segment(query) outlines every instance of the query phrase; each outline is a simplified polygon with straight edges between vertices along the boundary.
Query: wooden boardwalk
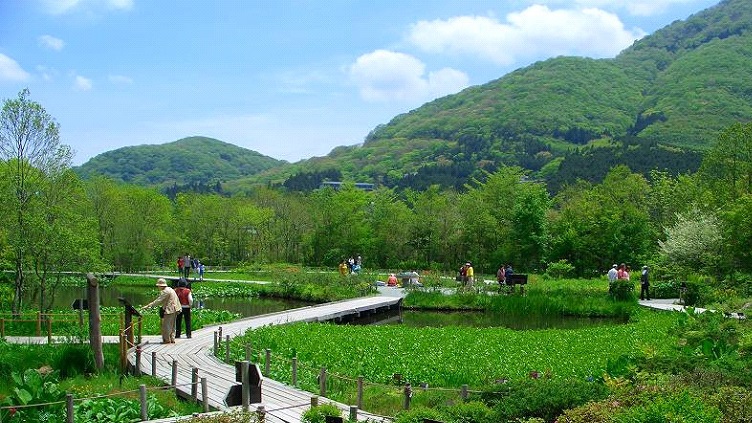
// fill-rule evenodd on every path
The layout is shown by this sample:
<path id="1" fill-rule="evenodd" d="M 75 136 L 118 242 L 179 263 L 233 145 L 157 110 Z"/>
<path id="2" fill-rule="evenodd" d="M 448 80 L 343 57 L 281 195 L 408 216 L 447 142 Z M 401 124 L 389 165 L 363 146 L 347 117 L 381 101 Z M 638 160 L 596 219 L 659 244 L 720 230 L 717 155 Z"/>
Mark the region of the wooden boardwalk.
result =
<path id="1" fill-rule="evenodd" d="M 229 409 L 224 400 L 232 386 L 236 384 L 234 367 L 219 360 L 213 354 L 215 332 L 221 325 L 223 339 L 228 335 L 232 338 L 243 334 L 249 329 L 261 327 L 267 325 L 295 322 L 309 322 L 337 320 L 400 306 L 401 297 L 381 295 L 311 306 L 243 319 L 226 324 L 204 328 L 192 332 L 192 339 L 178 338 L 175 344 L 166 344 L 147 342 L 141 344 L 141 372 L 145 374 L 154 374 L 168 383 L 172 383 L 173 361 L 177 363 L 176 386 L 181 395 L 191 396 L 193 369 L 198 368 L 198 377 L 207 379 L 208 404 L 212 409 L 223 410 Z M 310 406 L 312 394 L 273 380 L 265 378 L 262 384 L 262 395 L 261 402 L 267 413 L 266 418 L 268 422 L 300 422 L 301 416 Z M 332 402 L 342 409 L 345 416 L 349 414 L 349 405 L 341 404 L 320 397 L 319 402 Z M 358 415 L 359 420 L 384 420 L 359 410 Z M 134 347 L 128 353 L 129 364 L 135 365 L 136 352 Z M 200 400 L 203 394 L 200 383 L 197 388 L 197 396 Z M 225 339 L 221 340 L 221 348 L 224 352 Z M 152 359 L 157 364 L 152 371 Z M 251 409 L 255 409 L 258 404 L 254 404 Z"/>

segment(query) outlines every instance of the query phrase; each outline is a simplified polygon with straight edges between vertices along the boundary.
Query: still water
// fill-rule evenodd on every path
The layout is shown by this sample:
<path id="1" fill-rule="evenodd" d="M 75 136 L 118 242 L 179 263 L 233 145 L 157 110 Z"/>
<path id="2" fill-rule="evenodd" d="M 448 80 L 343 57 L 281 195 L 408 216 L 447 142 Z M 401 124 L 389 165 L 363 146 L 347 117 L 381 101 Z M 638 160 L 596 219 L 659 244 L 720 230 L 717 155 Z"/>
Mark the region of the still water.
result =
<path id="1" fill-rule="evenodd" d="M 271 298 L 200 298 L 194 296 L 194 303 L 203 302 L 205 308 L 220 310 L 227 310 L 239 314 L 243 317 L 254 316 L 308 306 L 312 303 L 302 301 Z M 128 302 L 137 307 L 149 303 L 157 297 L 159 292 L 157 288 L 145 287 L 107 287 L 100 289 L 100 300 L 102 306 L 119 307 L 123 305 L 117 300 L 121 297 L 125 298 Z M 54 302 L 54 307 L 65 308 L 72 308 L 73 302 L 77 299 L 86 297 L 85 290 L 72 288 L 58 291 Z"/>
<path id="2" fill-rule="evenodd" d="M 518 330 L 565 329 L 576 329 L 595 326 L 624 324 L 626 320 L 618 318 L 595 318 L 562 316 L 541 316 L 537 315 L 521 316 L 509 316 L 480 312 L 444 312 L 434 311 L 394 310 L 388 312 L 380 313 L 354 320 L 349 324 L 373 324 L 402 325 L 410 327 L 445 327 L 449 326 L 472 327 L 503 327 Z"/>
<path id="3" fill-rule="evenodd" d="M 575 329 L 596 326 L 621 324 L 625 323 L 624 319 L 612 318 L 565 317 L 532 315 L 526 316 L 509 316 L 479 312 L 443 312 L 433 311 L 393 310 L 355 319 L 349 324 L 397 324 L 412 327 L 440 327 L 451 326 L 474 327 L 504 327 L 517 330 L 562 329 Z M 271 298 L 193 298 L 197 304 L 201 300 L 206 308 L 229 311 L 240 314 L 241 317 L 249 317 L 307 306 L 313 304 L 305 301 Z M 152 301 L 158 294 L 158 289 L 149 287 L 108 287 L 100 290 L 100 299 L 103 306 L 121 307 L 118 298 L 122 297 L 137 307 Z M 85 298 L 84 289 L 67 289 L 58 291 L 55 300 L 55 307 L 68 308 L 78 298 Z"/>

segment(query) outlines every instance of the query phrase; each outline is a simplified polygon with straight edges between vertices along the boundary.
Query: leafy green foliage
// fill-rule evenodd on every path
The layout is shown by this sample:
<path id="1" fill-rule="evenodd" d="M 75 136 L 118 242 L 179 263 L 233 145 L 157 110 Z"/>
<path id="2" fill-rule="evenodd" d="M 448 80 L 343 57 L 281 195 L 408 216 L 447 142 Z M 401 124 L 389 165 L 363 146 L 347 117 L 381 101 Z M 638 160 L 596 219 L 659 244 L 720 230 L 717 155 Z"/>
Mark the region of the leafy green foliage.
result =
<path id="1" fill-rule="evenodd" d="M 339 408 L 332 404 L 327 403 L 314 407 L 313 407 L 304 412 L 301 418 L 301 423 L 325 423 L 326 416 L 342 417 L 342 413 Z"/>
<path id="2" fill-rule="evenodd" d="M 84 400 L 75 408 L 75 419 L 83 421 L 94 421 L 104 423 L 127 423 L 140 420 L 140 402 L 137 400 L 131 400 L 123 398 L 114 397 L 91 400 Z M 178 416 L 177 414 L 162 406 L 152 394 L 147 397 L 147 415 L 149 419 L 155 419 Z"/>
<path id="3" fill-rule="evenodd" d="M 89 179 L 98 175 L 110 177 L 114 180 L 149 186 L 158 186 L 164 188 L 172 186 L 174 192 L 178 185 L 197 188 L 204 186 L 206 191 L 210 191 L 215 183 L 237 178 L 259 172 L 284 163 L 252 151 L 213 139 L 204 137 L 190 137 L 162 145 L 145 145 L 123 148 L 101 154 L 75 169 L 82 178 Z"/>
<path id="4" fill-rule="evenodd" d="M 7 397 L 0 403 L 4 406 L 20 406 L 22 407 L 1 411 L 6 416 L 1 416 L 3 421 L 15 421 L 56 422 L 64 419 L 62 403 L 66 393 L 59 389 L 57 374 L 53 371 L 49 370 L 26 369 L 24 372 L 11 372 L 11 377 L 14 383 L 13 394 Z M 35 404 L 52 404 L 42 407 L 27 407 Z"/>

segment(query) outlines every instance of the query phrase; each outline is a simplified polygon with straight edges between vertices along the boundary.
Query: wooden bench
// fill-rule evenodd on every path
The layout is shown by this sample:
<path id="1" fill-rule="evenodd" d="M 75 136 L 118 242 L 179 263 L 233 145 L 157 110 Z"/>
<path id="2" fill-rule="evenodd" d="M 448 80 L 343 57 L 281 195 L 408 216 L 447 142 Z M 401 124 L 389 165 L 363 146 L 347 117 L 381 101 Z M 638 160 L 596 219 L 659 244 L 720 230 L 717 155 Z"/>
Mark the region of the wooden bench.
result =
<path id="1" fill-rule="evenodd" d="M 515 285 L 520 285 L 520 293 L 524 293 L 524 287 L 528 282 L 528 274 L 513 274 L 506 277 L 505 284 L 510 287 L 512 294 L 515 289 Z"/>

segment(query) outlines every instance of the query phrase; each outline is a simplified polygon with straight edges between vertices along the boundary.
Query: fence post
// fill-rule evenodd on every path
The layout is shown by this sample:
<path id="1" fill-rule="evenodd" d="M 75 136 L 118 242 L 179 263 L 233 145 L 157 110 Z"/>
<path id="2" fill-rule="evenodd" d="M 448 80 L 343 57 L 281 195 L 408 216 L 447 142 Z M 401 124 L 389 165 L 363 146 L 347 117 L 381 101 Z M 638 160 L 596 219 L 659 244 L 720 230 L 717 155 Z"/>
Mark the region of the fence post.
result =
<path id="1" fill-rule="evenodd" d="M 364 377 L 360 375 L 357 379 L 357 406 L 360 410 L 361 409 L 363 408 L 363 385 Z"/>
<path id="2" fill-rule="evenodd" d="M 226 355 L 225 353 L 226 362 L 230 362 L 230 335 L 226 335 Z"/>
<path id="3" fill-rule="evenodd" d="M 37 337 L 41 336 L 41 312 L 37 312 L 36 327 L 36 335 Z"/>
<path id="4" fill-rule="evenodd" d="M 352 406 L 352 404 L 349 408 L 349 420 L 352 421 L 357 421 L 358 409 L 358 407 L 356 406 Z"/>
<path id="5" fill-rule="evenodd" d="M 297 386 L 297 373 L 298 361 L 297 357 L 293 357 L 292 360 L 292 385 L 293 387 Z"/>
<path id="6" fill-rule="evenodd" d="M 220 325 L 218 328 L 218 337 L 221 342 L 223 331 L 223 329 Z"/>
<path id="7" fill-rule="evenodd" d="M 172 362 L 172 366 L 171 383 L 172 387 L 176 389 L 177 384 L 178 368 L 178 364 L 177 360 L 173 360 Z"/>
<path id="8" fill-rule="evenodd" d="M 123 329 L 120 329 L 119 334 L 120 357 L 120 361 L 121 369 L 122 373 L 126 373 L 127 368 L 126 363 L 126 348 L 124 338 L 125 337 Z"/>
<path id="9" fill-rule="evenodd" d="M 461 388 L 461 397 L 465 402 L 468 398 L 468 386 L 467 384 L 463 384 Z"/>
<path id="10" fill-rule="evenodd" d="M 193 402 L 196 403 L 198 400 L 197 394 L 198 392 L 198 375 L 199 369 L 194 367 L 193 369 L 192 367 L 191 390 L 191 397 Z"/>
<path id="11" fill-rule="evenodd" d="M 258 423 L 265 423 L 265 417 L 266 411 L 265 413 L 265 408 L 263 405 L 259 405 L 256 410 L 258 418 Z"/>
<path id="12" fill-rule="evenodd" d="M 73 395 L 71 394 L 67 394 L 66 397 L 66 423 L 74 423 L 74 410 Z"/>
<path id="13" fill-rule="evenodd" d="M 270 373 L 271 350 L 272 349 L 267 348 L 265 351 L 265 366 L 264 375 L 268 377 Z"/>
<path id="14" fill-rule="evenodd" d="M 318 405 L 318 396 L 312 396 L 310 400 L 311 404 L 311 408 L 317 407 Z"/>
<path id="15" fill-rule="evenodd" d="M 209 412 L 208 393 L 208 389 L 207 391 L 208 385 L 206 376 L 201 378 L 202 394 L 202 405 L 204 413 Z"/>
<path id="16" fill-rule="evenodd" d="M 215 331 L 213 332 L 214 336 L 214 348 L 213 350 L 215 357 L 218 353 L 218 343 L 219 345 L 218 338 L 218 331 Z"/>
<path id="17" fill-rule="evenodd" d="M 320 390 L 320 396 L 325 397 L 326 395 L 326 369 L 325 367 L 321 367 L 319 378 Z"/>
<path id="18" fill-rule="evenodd" d="M 136 355 L 135 360 L 135 375 L 137 376 L 141 376 L 141 362 L 142 350 L 140 345 L 138 346 L 137 346 L 135 351 Z"/>
<path id="19" fill-rule="evenodd" d="M 406 383 L 404 389 L 404 402 L 403 409 L 405 410 L 409 410 L 410 408 L 410 403 L 412 395 L 412 391 L 410 383 Z"/>
<path id="20" fill-rule="evenodd" d="M 151 353 L 151 375 L 155 377 L 156 377 L 157 373 L 157 354 L 154 350 Z"/>
<path id="21" fill-rule="evenodd" d="M 144 384 L 139 385 L 140 409 L 140 413 L 141 421 L 146 421 L 148 418 L 147 395 L 146 385 Z"/>
<path id="22" fill-rule="evenodd" d="M 241 384 L 242 382 L 241 392 L 242 400 L 241 398 L 242 408 L 244 412 L 248 412 L 250 403 L 250 384 L 249 371 L 250 363 L 247 361 L 241 361 Z"/>
<path id="23" fill-rule="evenodd" d="M 52 342 L 52 320 L 50 316 L 48 316 L 47 319 L 47 338 L 48 344 L 51 344 Z"/>

